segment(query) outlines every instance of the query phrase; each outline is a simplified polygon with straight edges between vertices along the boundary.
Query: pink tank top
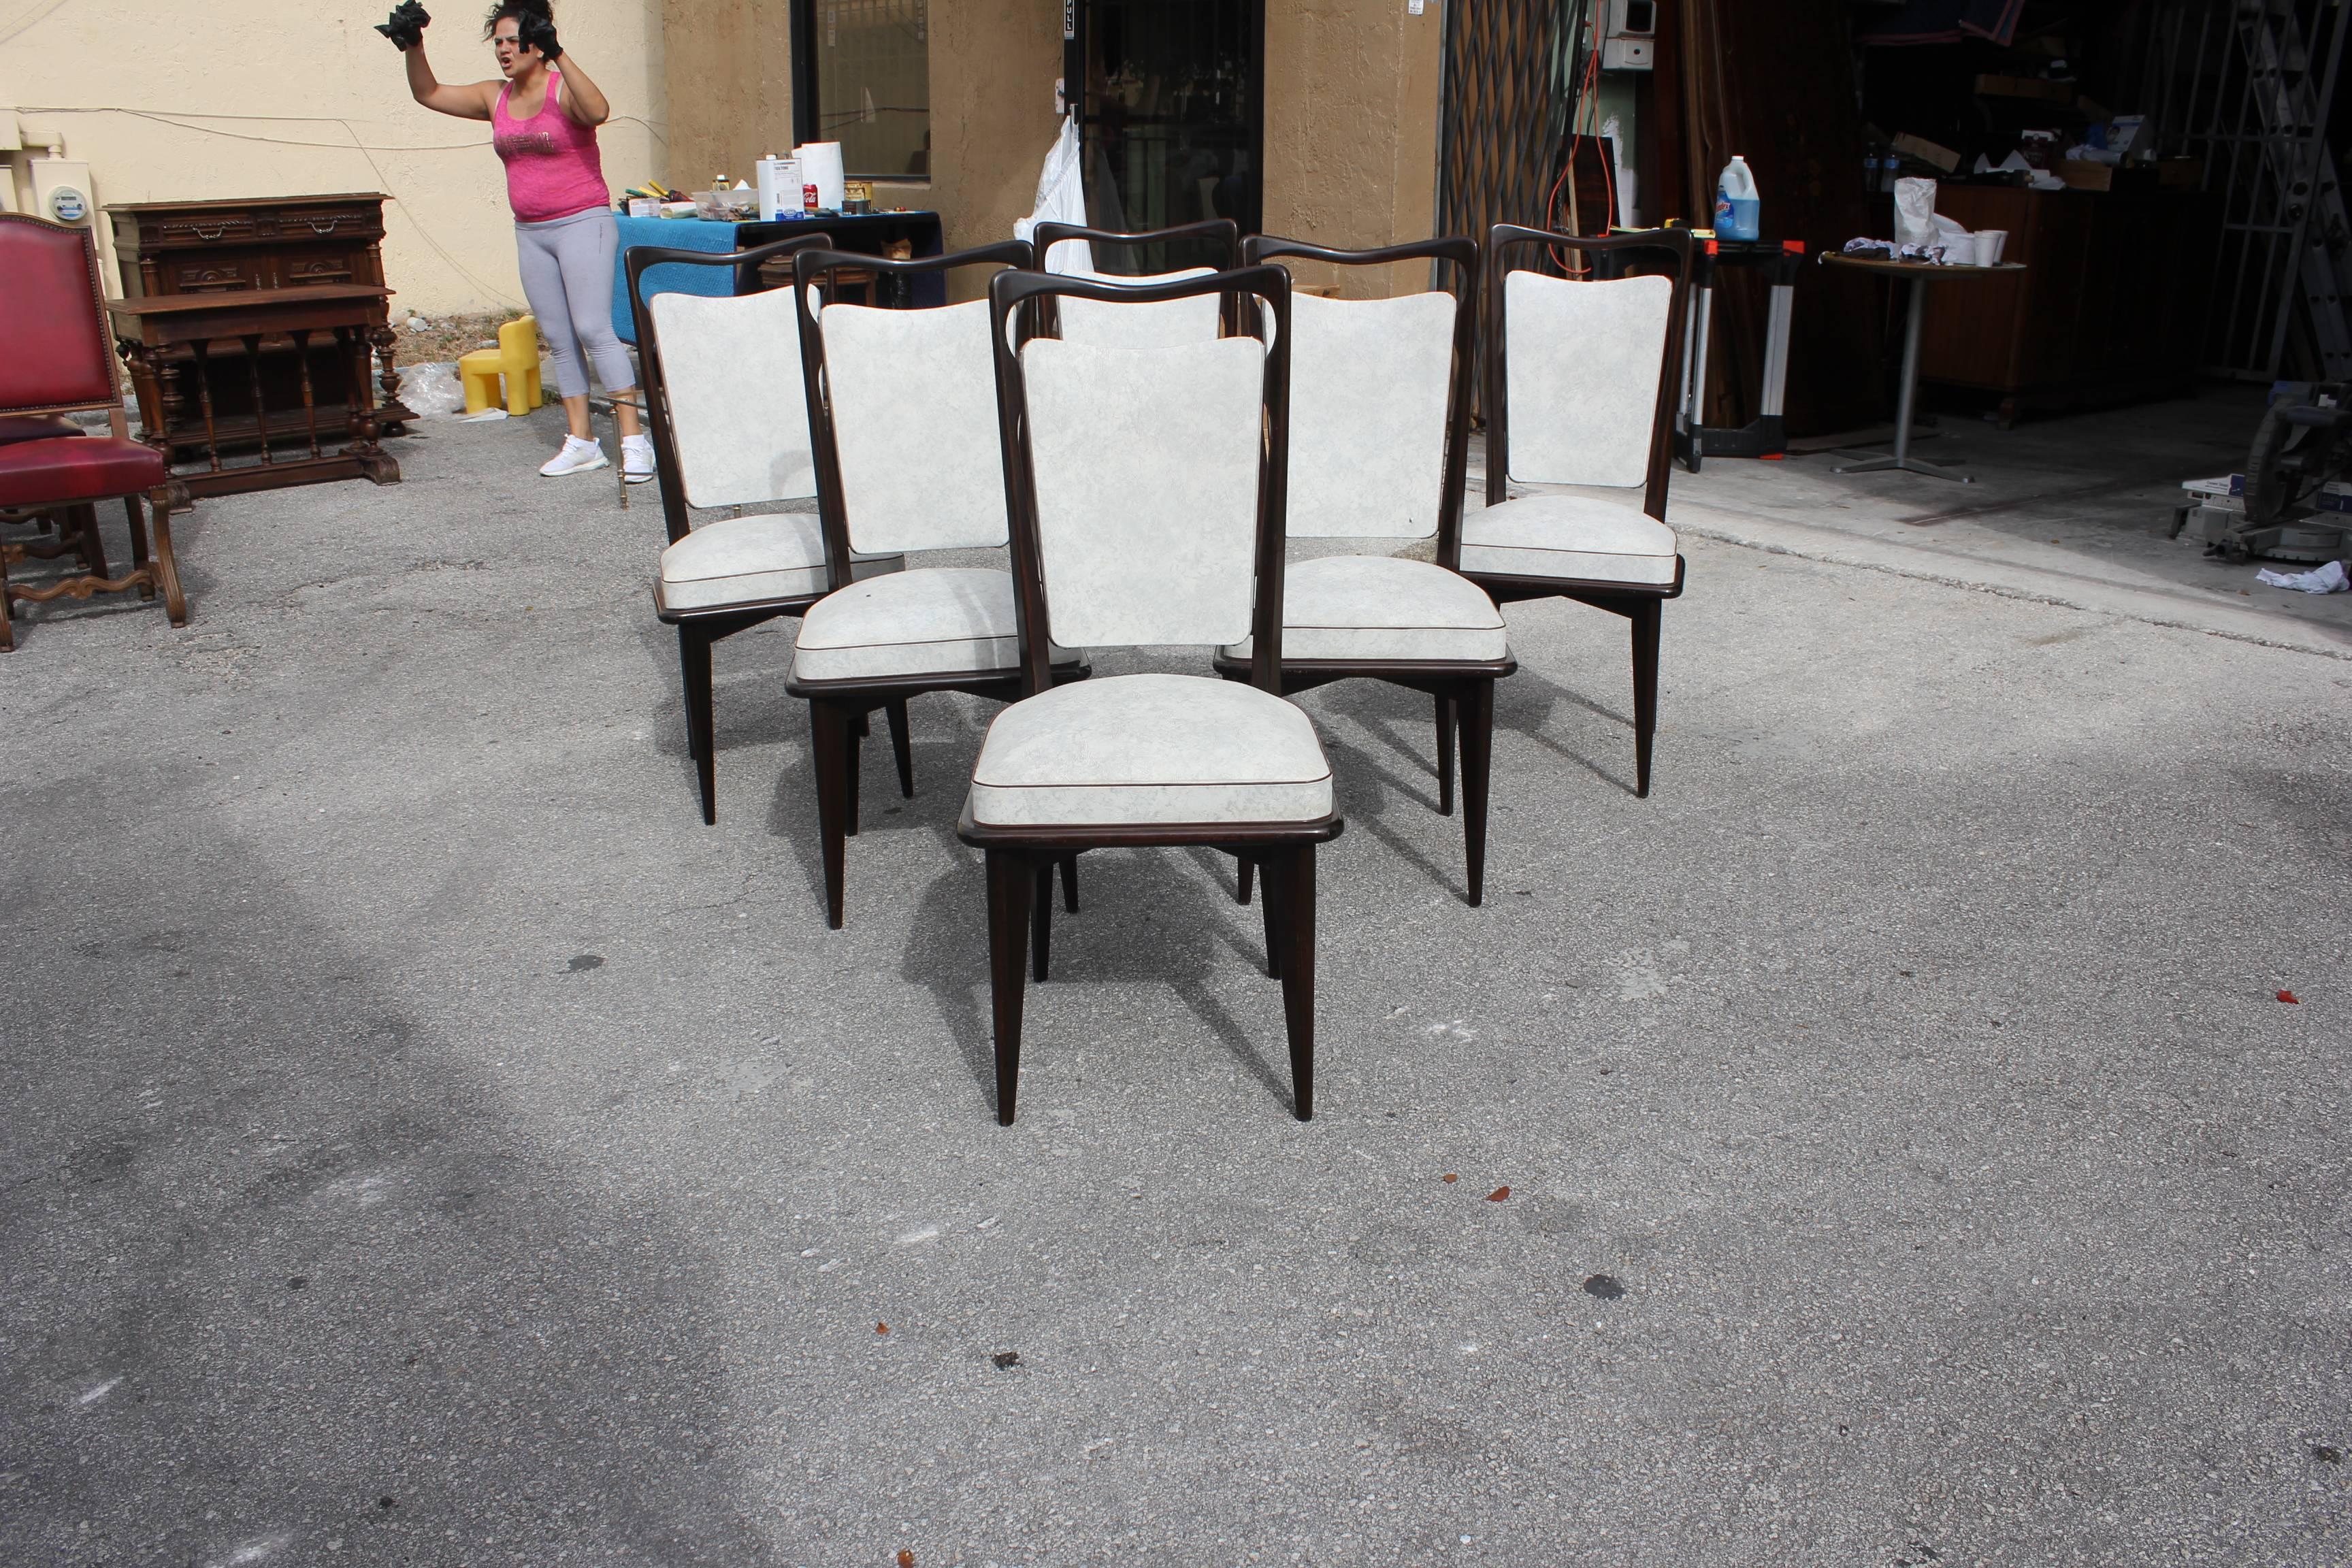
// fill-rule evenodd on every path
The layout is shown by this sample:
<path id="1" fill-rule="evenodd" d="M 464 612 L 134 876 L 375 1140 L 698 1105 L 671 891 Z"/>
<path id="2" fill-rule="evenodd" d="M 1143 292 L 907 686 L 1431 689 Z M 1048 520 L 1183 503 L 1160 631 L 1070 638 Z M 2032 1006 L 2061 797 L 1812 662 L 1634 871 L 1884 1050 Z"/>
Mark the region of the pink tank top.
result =
<path id="1" fill-rule="evenodd" d="M 546 222 L 610 205 L 593 129 L 575 121 L 560 107 L 561 70 L 551 66 L 547 72 L 546 97 L 540 113 L 527 121 L 516 120 L 506 110 L 512 84 L 502 86 L 493 110 L 493 147 L 506 166 L 510 205 L 518 222 Z"/>

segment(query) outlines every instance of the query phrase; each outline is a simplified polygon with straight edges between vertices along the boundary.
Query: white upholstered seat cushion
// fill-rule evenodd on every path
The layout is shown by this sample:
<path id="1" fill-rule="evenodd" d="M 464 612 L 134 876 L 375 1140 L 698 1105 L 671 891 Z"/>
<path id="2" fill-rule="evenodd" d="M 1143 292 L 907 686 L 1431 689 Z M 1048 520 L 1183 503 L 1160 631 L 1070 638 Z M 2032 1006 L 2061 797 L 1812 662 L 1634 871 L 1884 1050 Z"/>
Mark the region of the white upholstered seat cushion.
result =
<path id="1" fill-rule="evenodd" d="M 827 584 L 820 521 L 814 513 L 764 513 L 712 520 L 662 551 L 659 568 L 662 605 L 675 612 L 823 594 Z M 856 575 L 897 571 L 903 563 L 902 556 L 860 556 L 853 563 Z"/>
<path id="2" fill-rule="evenodd" d="M 1458 574 L 1433 563 L 1396 557 L 1337 555 L 1294 563 L 1286 567 L 1284 631 L 1280 651 L 1285 661 L 1319 659 L 1438 661 L 1494 661 L 1508 657 L 1507 623 L 1485 592 Z M 1246 638 L 1222 650 L 1232 658 L 1249 658 L 1255 639 Z"/>
<path id="3" fill-rule="evenodd" d="M 801 623 L 793 679 L 811 682 L 1015 670 L 1019 657 L 1013 591 L 1009 572 L 982 568 L 918 568 L 853 584 L 813 605 Z M 1053 661 L 1065 662 L 1073 656 L 1055 647 Z"/>
<path id="4" fill-rule="evenodd" d="M 983 826 L 1013 826 L 1314 822 L 1329 816 L 1333 807 L 1331 771 L 1310 721 L 1294 703 L 1244 684 L 1182 675 L 1146 674 L 1074 682 L 1010 705 L 995 717 L 975 765 L 971 796 L 971 818 Z"/>
<path id="5" fill-rule="evenodd" d="M 1679 542 L 1674 530 L 1640 511 L 1640 490 L 1604 494 L 1540 494 L 1509 500 L 1501 505 L 1465 512 L 1460 562 L 1464 572 L 1542 578 L 1590 580 L 1662 586 L 1674 583 Z"/>

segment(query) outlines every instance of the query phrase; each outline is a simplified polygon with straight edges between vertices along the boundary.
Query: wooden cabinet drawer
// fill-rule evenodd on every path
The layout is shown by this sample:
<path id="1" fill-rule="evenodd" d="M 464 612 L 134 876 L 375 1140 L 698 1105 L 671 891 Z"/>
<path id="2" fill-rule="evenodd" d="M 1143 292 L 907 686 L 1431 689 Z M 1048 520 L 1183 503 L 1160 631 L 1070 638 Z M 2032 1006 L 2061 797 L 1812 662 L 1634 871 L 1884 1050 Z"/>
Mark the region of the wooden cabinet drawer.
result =
<path id="1" fill-rule="evenodd" d="M 257 224 L 250 214 L 210 214 L 169 217 L 141 225 L 141 247 L 145 250 L 218 244 L 250 244 L 257 237 Z"/>
<path id="2" fill-rule="evenodd" d="M 183 294 L 241 291 L 271 286 L 267 255 L 247 248 L 166 253 L 155 258 L 155 264 L 166 281 L 163 292 Z"/>

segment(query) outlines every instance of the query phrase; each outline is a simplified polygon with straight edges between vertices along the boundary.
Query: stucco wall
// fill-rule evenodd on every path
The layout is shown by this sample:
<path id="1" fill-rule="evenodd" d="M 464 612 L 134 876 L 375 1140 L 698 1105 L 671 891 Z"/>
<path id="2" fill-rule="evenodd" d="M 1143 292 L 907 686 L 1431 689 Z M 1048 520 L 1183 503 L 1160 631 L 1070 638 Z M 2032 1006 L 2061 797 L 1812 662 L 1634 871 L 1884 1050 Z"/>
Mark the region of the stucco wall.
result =
<path id="1" fill-rule="evenodd" d="M 750 181 L 755 161 L 765 154 L 789 154 L 793 134 L 790 0 L 656 0 L 666 37 L 664 58 L 668 116 L 666 182 L 683 190 L 701 189 L 713 174 L 725 173 L 737 181 Z"/>
<path id="2" fill-rule="evenodd" d="M 336 0 L 328 5 L 244 0 L 64 0 L 64 4 L 0 6 L 0 107 L 16 108 L 25 125 L 62 132 L 68 157 L 87 161 L 100 203 L 383 191 L 397 199 L 386 204 L 385 267 L 399 306 L 428 313 L 520 307 L 510 215 L 487 123 L 435 115 L 409 99 L 398 53 L 374 31 L 392 0 Z M 604 169 L 615 191 L 663 167 L 664 68 L 658 0 L 557 0 L 562 37 L 611 100 L 614 119 L 599 132 Z M 448 81 L 493 79 L 497 68 L 478 32 L 487 4 L 438 4 L 426 43 L 437 74 Z"/>
<path id="3" fill-rule="evenodd" d="M 1056 133 L 1052 86 L 1062 72 L 1061 6 L 1057 0 L 939 0 L 932 12 L 930 68 L 933 176 L 929 185 L 877 184 L 877 200 L 886 205 L 929 206 L 941 213 L 948 248 L 961 248 L 1012 238 L 1013 223 L 1029 213 L 1040 168 Z M 959 293 L 969 298 L 974 279 L 960 279 Z"/>
<path id="4" fill-rule="evenodd" d="M 1266 232 L 1336 247 L 1367 247 L 1430 237 L 1433 223 L 1444 0 L 1432 0 L 1416 17 L 1401 0 L 1266 0 L 1264 222 Z M 1377 295 L 1428 286 L 1424 266 L 1373 271 L 1297 268 L 1302 281 L 1335 283 L 1349 295 Z"/>

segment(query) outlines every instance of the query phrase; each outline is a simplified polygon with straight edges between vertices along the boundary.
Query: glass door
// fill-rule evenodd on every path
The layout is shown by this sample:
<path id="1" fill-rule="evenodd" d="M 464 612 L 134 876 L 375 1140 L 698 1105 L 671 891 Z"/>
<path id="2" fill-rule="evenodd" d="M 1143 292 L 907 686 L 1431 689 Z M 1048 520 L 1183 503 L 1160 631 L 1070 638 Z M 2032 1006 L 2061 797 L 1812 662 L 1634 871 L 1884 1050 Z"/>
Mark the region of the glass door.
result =
<path id="1" fill-rule="evenodd" d="M 1075 104 L 1085 150 L 1089 222 L 1098 227 L 1131 231 L 1163 228 L 1221 216 L 1234 219 L 1245 236 L 1260 226 L 1263 79 L 1263 0 L 1065 0 L 1066 85 L 1083 84 Z M 1209 242 L 1188 242 L 1097 255 L 1102 270 L 1153 272 L 1223 264 L 1225 258 Z"/>

